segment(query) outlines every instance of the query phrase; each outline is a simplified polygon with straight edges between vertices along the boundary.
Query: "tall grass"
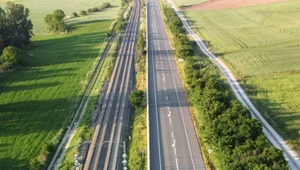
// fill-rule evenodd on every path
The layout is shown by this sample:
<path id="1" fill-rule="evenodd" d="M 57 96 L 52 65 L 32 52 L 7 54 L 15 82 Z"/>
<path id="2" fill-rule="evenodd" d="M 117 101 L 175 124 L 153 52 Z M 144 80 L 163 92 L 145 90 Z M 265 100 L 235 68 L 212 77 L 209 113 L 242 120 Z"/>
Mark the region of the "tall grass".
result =
<path id="1" fill-rule="evenodd" d="M 79 103 L 80 98 L 83 94 L 90 73 L 89 72 L 98 54 L 99 48 L 102 42 L 106 36 L 106 32 L 110 25 L 111 21 L 100 21 L 92 23 L 80 24 L 73 27 L 72 31 L 66 35 L 44 36 L 37 36 L 33 38 L 33 43 L 29 50 L 33 55 L 30 66 L 31 67 L 21 68 L 13 72 L 1 77 L 0 88 L 0 144 L 1 148 L 0 157 L 0 165 L 1 169 L 28 169 L 29 160 L 35 158 L 44 159 L 44 154 L 41 150 L 46 144 L 58 142 L 59 136 L 67 127 Z"/>
<path id="2" fill-rule="evenodd" d="M 296 19 L 300 17 L 300 1 L 287 2 L 269 5 L 265 5 L 256 7 L 235 9 L 202 11 L 186 11 L 184 12 L 189 19 L 192 25 L 197 31 L 199 36 L 203 39 L 213 52 L 217 54 L 233 71 L 240 80 L 254 103 L 263 115 L 282 136 L 300 153 L 300 125 L 300 107 L 300 91 L 296 89 L 300 86 L 300 37 L 300 20 Z"/>

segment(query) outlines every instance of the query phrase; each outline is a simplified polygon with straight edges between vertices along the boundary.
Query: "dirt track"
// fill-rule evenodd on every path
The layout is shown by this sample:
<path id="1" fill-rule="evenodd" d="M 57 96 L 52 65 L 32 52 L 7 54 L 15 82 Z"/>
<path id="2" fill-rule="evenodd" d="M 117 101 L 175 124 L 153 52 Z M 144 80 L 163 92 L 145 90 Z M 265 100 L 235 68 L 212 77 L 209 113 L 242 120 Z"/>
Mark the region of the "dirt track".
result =
<path id="1" fill-rule="evenodd" d="M 212 0 L 210 1 L 193 5 L 180 8 L 183 10 L 204 10 L 223 9 L 236 8 L 245 7 L 256 6 L 266 4 L 270 4 L 278 2 L 282 2 L 289 1 L 291 0 Z"/>

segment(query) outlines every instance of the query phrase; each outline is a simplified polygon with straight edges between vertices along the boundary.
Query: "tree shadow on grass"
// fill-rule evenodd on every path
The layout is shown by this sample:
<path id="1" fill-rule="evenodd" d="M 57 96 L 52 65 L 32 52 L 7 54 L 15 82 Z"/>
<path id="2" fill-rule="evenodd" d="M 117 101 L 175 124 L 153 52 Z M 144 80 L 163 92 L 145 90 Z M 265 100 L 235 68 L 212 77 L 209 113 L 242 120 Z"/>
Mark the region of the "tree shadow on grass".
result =
<path id="1" fill-rule="evenodd" d="M 8 92 L 13 92 L 11 91 L 15 92 L 20 91 L 33 90 L 41 88 L 47 88 L 55 86 L 61 84 L 58 82 L 50 82 L 52 83 L 47 83 L 31 84 L 22 85 L 10 86 L 0 86 L 1 92 L 1 93 Z"/>
<path id="2" fill-rule="evenodd" d="M 1 169 L 5 170 L 14 169 L 24 170 L 24 165 L 25 167 L 27 163 L 28 164 L 27 160 L 15 158 L 10 158 L 4 157 L 6 158 L 0 158 L 0 161 Z"/>
<path id="3" fill-rule="evenodd" d="M 45 66 L 63 64 L 74 62 L 86 61 L 86 59 L 95 58 L 97 57 L 98 50 L 92 50 L 92 47 L 96 48 L 95 45 L 96 42 L 101 42 L 101 39 L 104 40 L 106 36 L 106 32 L 101 34 L 97 33 L 92 33 L 83 35 L 79 35 L 71 36 L 63 38 L 59 38 L 48 40 L 44 40 L 33 42 L 33 46 L 32 51 L 34 55 L 34 59 L 33 60 L 32 65 L 37 67 L 41 66 Z"/>
<path id="4" fill-rule="evenodd" d="M 84 81 L 87 73 L 91 68 L 86 66 L 87 64 L 91 65 L 98 55 L 99 51 L 97 47 L 106 36 L 106 30 L 101 32 L 81 33 L 77 32 L 66 35 L 49 36 L 48 39 L 35 40 L 29 50 L 33 55 L 29 67 L 21 67 L 5 76 L 1 78 L 0 85 L 0 118 L 0 145 L 2 150 L 0 164 L 0 169 L 11 169 L 10 163 L 18 169 L 26 169 L 28 162 L 32 157 L 30 156 L 36 156 L 43 144 L 52 140 L 55 135 L 62 129 L 65 129 L 70 122 L 77 107 L 80 96 L 79 92 L 82 91 L 83 86 L 80 81 Z M 2 159 L 6 154 L 9 159 Z M 26 160 L 21 160 L 24 156 L 26 154 Z M 17 160 L 8 160 L 17 157 Z M 6 92 L 14 92 L 11 95 Z"/>
<path id="5" fill-rule="evenodd" d="M 261 98 L 259 99 L 255 97 L 256 95 L 264 93 L 266 94 L 271 92 L 267 89 L 258 88 L 250 85 L 251 84 L 245 84 L 241 83 L 242 87 L 244 88 L 255 107 L 258 109 L 261 114 L 266 120 L 275 130 L 278 133 L 285 139 L 288 140 L 296 140 L 300 141 L 300 136 L 299 132 L 300 128 L 294 128 L 290 126 L 296 122 L 300 122 L 300 114 L 298 113 L 292 112 L 288 112 L 283 108 L 280 106 L 285 103 L 278 103 L 269 101 L 267 98 Z"/>
<path id="6" fill-rule="evenodd" d="M 71 120 L 70 115 L 74 110 L 70 110 L 70 102 L 72 102 L 72 98 L 60 98 L 62 99 L 45 100 L 43 101 L 35 100 L 19 102 L 4 104 L 0 104 L 0 118 L 1 116 L 0 125 L 1 129 L 0 134 L 1 137 L 8 136 L 13 136 L 21 134 L 24 135 L 38 132 L 43 131 L 49 131 L 61 129 L 62 123 L 66 124 L 70 121 L 64 121 L 65 120 Z"/>
<path id="7" fill-rule="evenodd" d="M 106 22 L 111 20 L 104 20 L 100 18 L 99 20 L 95 19 L 91 20 L 79 20 L 81 19 L 77 20 L 76 19 L 74 20 L 68 21 L 67 24 L 67 28 L 69 32 L 71 32 L 77 29 L 86 25 L 87 24 L 97 23 L 102 22 Z"/>

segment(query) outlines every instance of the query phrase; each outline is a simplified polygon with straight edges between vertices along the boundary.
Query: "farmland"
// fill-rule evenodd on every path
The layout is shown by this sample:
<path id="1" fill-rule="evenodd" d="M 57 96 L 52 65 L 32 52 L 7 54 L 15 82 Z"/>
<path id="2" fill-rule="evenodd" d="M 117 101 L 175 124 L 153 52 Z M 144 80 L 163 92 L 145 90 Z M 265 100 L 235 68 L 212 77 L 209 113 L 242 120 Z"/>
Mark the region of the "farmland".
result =
<path id="1" fill-rule="evenodd" d="M 259 109 L 263 115 L 282 136 L 300 153 L 300 97 L 300 93 L 299 89 L 300 85 L 300 30 L 300 22 L 298 19 L 300 16 L 300 1 L 292 1 L 275 4 L 271 4 L 254 7 L 250 7 L 231 9 L 191 11 L 183 11 L 198 34 L 210 48 L 217 55 L 225 62 L 240 80 L 254 103 Z"/>
<path id="2" fill-rule="evenodd" d="M 82 94 L 87 83 L 87 79 L 97 56 L 102 42 L 105 40 L 106 32 L 110 26 L 112 20 L 104 20 L 85 23 L 83 22 L 72 25 L 69 34 L 45 36 L 35 36 L 32 40 L 32 45 L 29 50 L 33 55 L 30 61 L 30 67 L 19 68 L 16 70 L 1 77 L 0 88 L 0 144 L 1 148 L 0 157 L 0 165 L 1 169 L 27 169 L 29 161 L 33 158 L 38 157 L 38 159 L 43 160 L 43 152 L 45 147 L 57 142 L 59 135 L 65 130 L 73 115 Z"/>
<path id="3" fill-rule="evenodd" d="M 64 1 L 56 0 L 49 0 L 45 1 L 35 0 L 11 0 L 11 2 L 23 4 L 27 9 L 28 7 L 30 11 L 30 15 L 29 17 L 32 21 L 34 26 L 33 31 L 35 35 L 44 35 L 49 34 L 47 30 L 45 25 L 44 18 L 46 15 L 51 13 L 55 10 L 60 9 L 65 12 L 66 16 L 70 16 L 73 11 L 78 13 L 82 10 L 86 10 L 90 8 L 102 6 L 103 2 L 110 2 L 113 7 L 104 11 L 100 12 L 93 13 L 87 16 L 76 18 L 66 20 L 71 23 L 81 21 L 103 20 L 104 19 L 112 19 L 116 18 L 120 8 L 121 4 L 121 0 L 112 0 L 108 1 L 104 0 L 96 1 L 98 0 L 91 0 L 87 1 L 83 0 L 62 0 Z M 0 6 L 3 7 L 5 6 L 6 0 L 0 0 Z"/>
<path id="4" fill-rule="evenodd" d="M 177 1 L 172 1 L 178 6 L 187 6 L 196 4 L 209 1 L 210 0 L 184 0 L 186 1 L 179 0 L 175 0 Z"/>

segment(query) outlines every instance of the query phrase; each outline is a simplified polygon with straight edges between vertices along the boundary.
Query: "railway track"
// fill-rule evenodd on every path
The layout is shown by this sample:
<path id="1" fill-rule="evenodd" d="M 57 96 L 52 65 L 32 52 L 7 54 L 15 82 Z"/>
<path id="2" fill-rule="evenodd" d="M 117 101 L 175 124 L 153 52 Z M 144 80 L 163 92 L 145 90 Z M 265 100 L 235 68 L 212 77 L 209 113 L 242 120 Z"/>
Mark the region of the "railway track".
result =
<path id="1" fill-rule="evenodd" d="M 112 76 L 103 100 L 102 106 L 98 114 L 96 126 L 92 140 L 90 144 L 86 159 L 83 168 L 84 170 L 109 169 L 113 170 L 120 169 L 120 149 L 122 145 L 122 139 L 125 139 L 125 130 L 128 124 L 130 114 L 129 99 L 129 92 L 132 90 L 134 82 L 134 66 L 135 46 L 140 16 L 140 1 L 135 0 L 133 8 L 123 38 L 113 72 Z"/>

